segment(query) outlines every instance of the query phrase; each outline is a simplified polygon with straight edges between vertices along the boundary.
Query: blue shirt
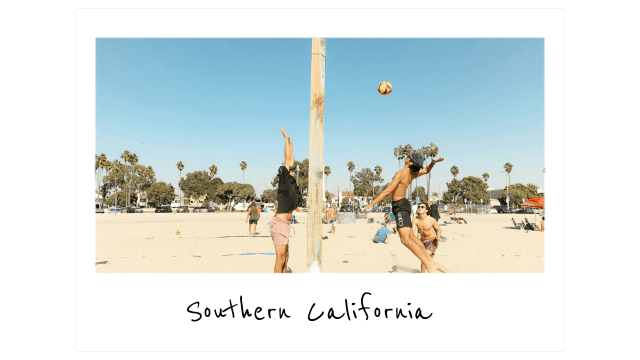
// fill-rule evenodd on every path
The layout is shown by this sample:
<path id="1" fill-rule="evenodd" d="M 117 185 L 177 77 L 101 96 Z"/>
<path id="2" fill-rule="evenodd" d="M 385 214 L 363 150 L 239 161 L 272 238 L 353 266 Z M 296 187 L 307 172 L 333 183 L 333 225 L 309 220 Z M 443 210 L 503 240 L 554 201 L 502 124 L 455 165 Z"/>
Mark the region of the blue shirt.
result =
<path id="1" fill-rule="evenodd" d="M 390 230 L 385 228 L 382 228 L 378 230 L 377 235 L 373 238 L 377 241 L 375 242 L 381 243 L 385 241 L 388 234 L 390 234 Z"/>

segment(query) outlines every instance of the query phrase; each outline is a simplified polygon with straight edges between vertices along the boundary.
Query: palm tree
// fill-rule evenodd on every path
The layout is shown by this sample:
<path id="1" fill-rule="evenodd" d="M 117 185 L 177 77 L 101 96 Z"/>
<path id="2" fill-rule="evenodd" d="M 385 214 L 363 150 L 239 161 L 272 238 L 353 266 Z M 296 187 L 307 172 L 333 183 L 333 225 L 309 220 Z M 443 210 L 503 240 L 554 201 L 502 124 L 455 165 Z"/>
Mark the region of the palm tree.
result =
<path id="1" fill-rule="evenodd" d="M 435 143 L 431 142 L 429 147 L 427 148 L 429 149 L 427 155 L 425 155 L 425 161 L 430 158 L 434 158 L 438 155 L 439 151 L 438 147 Z M 427 200 L 430 192 L 430 188 L 431 172 L 429 172 L 428 180 L 427 193 Z"/>
<path id="2" fill-rule="evenodd" d="M 457 166 L 453 165 L 455 166 L 452 166 L 450 170 L 455 179 L 458 174 L 459 174 L 459 170 Z"/>
<path id="3" fill-rule="evenodd" d="M 97 192 L 99 192 L 100 185 L 99 182 L 99 177 L 98 170 L 100 167 L 99 158 L 97 154 L 95 154 L 95 176 L 96 180 Z"/>
<path id="4" fill-rule="evenodd" d="M 399 171 L 401 168 L 400 162 L 403 158 L 404 160 L 405 155 L 403 150 L 403 146 L 401 145 L 397 146 L 399 147 L 394 148 L 394 157 L 395 155 L 399 162 Z"/>
<path id="5" fill-rule="evenodd" d="M 513 167 L 513 165 L 509 162 L 507 162 L 504 166 L 505 171 L 507 174 L 508 179 L 507 188 L 507 199 L 509 199 L 508 190 L 508 188 L 510 184 L 510 172 L 512 171 Z M 509 203 L 507 200 L 507 208 L 509 211 Z"/>
<path id="6" fill-rule="evenodd" d="M 351 191 L 352 172 L 355 168 L 355 164 L 351 161 L 349 161 L 347 165 L 350 173 L 349 189 L 350 203 L 353 198 Z"/>
<path id="7" fill-rule="evenodd" d="M 414 150 L 411 144 L 407 144 L 407 145 L 403 147 L 403 151 L 405 159 L 406 158 L 410 156 L 410 155 Z M 408 193 L 406 195 L 407 198 L 409 198 L 412 191 L 412 181 L 409 185 Z"/>
<path id="8" fill-rule="evenodd" d="M 431 146 L 427 147 L 424 146 L 417 150 L 424 157 L 425 161 L 429 158 L 430 155 L 432 150 Z M 427 183 L 427 186 L 426 199 L 428 202 L 429 196 L 429 191 L 430 179 L 431 173 L 429 173 L 429 177 L 424 179 Z M 432 142 L 431 145 L 435 145 Z M 417 184 L 417 178 L 416 180 L 416 186 Z"/>
<path id="9" fill-rule="evenodd" d="M 486 173 L 482 174 L 482 177 L 485 182 L 486 183 L 489 177 L 490 177 L 488 173 L 484 172 Z"/>
<path id="10" fill-rule="evenodd" d="M 116 195 L 118 191 L 118 173 L 120 170 L 121 165 L 122 165 L 118 159 L 115 159 L 111 164 L 111 171 L 115 172 L 114 173 L 114 188 Z"/>
<path id="11" fill-rule="evenodd" d="M 459 174 L 459 170 L 457 166 L 453 165 L 450 170 L 453 176 L 455 181 L 457 175 Z M 459 195 L 456 195 L 454 199 L 454 203 L 457 202 L 457 196 Z"/>
<path id="12" fill-rule="evenodd" d="M 324 171 L 325 176 L 326 174 L 325 187 L 327 190 L 328 188 L 328 177 L 331 173 L 331 170 L 329 166 L 325 166 Z"/>
<path id="13" fill-rule="evenodd" d="M 131 154 L 128 150 L 126 150 L 121 154 L 120 158 L 122 158 L 124 162 L 125 166 L 125 185 L 126 183 L 126 164 L 129 162 Z M 129 205 L 128 200 L 128 196 L 127 199 L 127 203 L 126 201 L 127 208 Z"/>
<path id="14" fill-rule="evenodd" d="M 135 153 L 131 153 L 129 158 L 130 166 L 130 176 L 129 189 L 127 199 L 127 201 L 129 201 L 131 189 L 131 182 L 133 178 L 133 170 L 134 166 L 138 164 L 139 159 L 137 155 Z"/>
<path id="15" fill-rule="evenodd" d="M 382 170 L 381 166 L 377 165 L 376 166 L 374 169 L 376 175 L 376 179 L 380 182 L 380 176 L 383 170 Z M 373 192 L 374 199 L 376 194 L 374 193 Z"/>
<path id="16" fill-rule="evenodd" d="M 247 163 L 244 161 L 242 161 L 239 165 L 243 172 L 243 185 L 244 183 L 244 172 L 247 167 Z"/>
<path id="17" fill-rule="evenodd" d="M 184 163 L 183 165 L 182 161 L 179 161 L 176 165 L 179 170 L 180 174 L 180 179 L 182 179 L 181 176 L 181 172 L 184 168 Z M 182 205 L 182 193 L 180 190 L 180 205 Z M 179 186 L 179 181 L 178 183 L 178 188 Z"/>
<path id="18" fill-rule="evenodd" d="M 212 165 L 209 167 L 211 179 L 213 179 L 217 174 L 218 170 L 217 166 L 213 165 Z"/>
<path id="19" fill-rule="evenodd" d="M 106 173 L 108 174 L 110 172 L 114 169 L 114 164 L 111 162 L 107 160 L 106 160 L 103 165 Z M 103 184 L 102 184 L 103 200 L 106 200 L 108 190 L 103 188 L 106 186 Z"/>
<path id="20" fill-rule="evenodd" d="M 106 167 L 109 162 L 107 159 L 106 155 L 104 153 L 100 153 L 102 154 L 98 157 L 99 167 L 99 175 L 98 186 L 99 190 L 102 183 L 102 179 L 103 175 L 102 174 Z"/>

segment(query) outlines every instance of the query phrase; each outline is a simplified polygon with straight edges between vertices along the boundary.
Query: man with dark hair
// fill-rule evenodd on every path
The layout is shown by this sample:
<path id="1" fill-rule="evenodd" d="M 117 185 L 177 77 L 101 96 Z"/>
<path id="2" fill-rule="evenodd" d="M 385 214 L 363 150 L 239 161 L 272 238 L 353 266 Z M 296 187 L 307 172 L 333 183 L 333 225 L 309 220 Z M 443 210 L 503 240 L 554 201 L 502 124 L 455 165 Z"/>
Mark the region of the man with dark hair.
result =
<path id="1" fill-rule="evenodd" d="M 417 229 L 424 247 L 424 251 L 429 257 L 433 257 L 438 246 L 441 238 L 442 231 L 437 222 L 431 215 L 431 210 L 426 202 L 423 202 L 418 205 L 417 214 L 413 224 L 412 233 L 415 233 Z M 436 263 L 436 269 L 444 273 L 450 273 L 445 267 L 440 264 Z M 421 272 L 425 272 L 426 268 L 423 263 L 421 266 Z"/>
<path id="2" fill-rule="evenodd" d="M 294 161 L 294 156 L 290 137 L 285 132 L 285 128 L 280 128 L 285 139 L 284 166 L 280 166 L 278 173 L 279 179 L 277 193 L 277 206 L 276 214 L 270 223 L 269 229 L 274 245 L 276 253 L 276 260 L 274 268 L 274 273 L 286 273 L 289 254 L 289 246 L 290 222 L 292 217 L 292 213 L 302 202 L 302 196 L 299 188 L 295 180 L 294 173 L 295 168 Z"/>
<path id="3" fill-rule="evenodd" d="M 429 173 L 435 164 L 444 160 L 445 158 L 433 159 L 430 165 L 423 169 L 424 159 L 422 155 L 416 152 L 411 152 L 405 160 L 405 167 L 396 173 L 392 181 L 385 190 L 381 193 L 370 203 L 365 207 L 364 212 L 368 211 L 378 202 L 392 194 L 392 211 L 396 218 L 396 222 L 398 230 L 402 243 L 415 255 L 421 260 L 429 273 L 435 272 L 437 269 L 435 261 L 423 251 L 423 245 L 411 231 L 411 205 L 405 197 L 406 190 L 412 181 L 422 175 Z"/>

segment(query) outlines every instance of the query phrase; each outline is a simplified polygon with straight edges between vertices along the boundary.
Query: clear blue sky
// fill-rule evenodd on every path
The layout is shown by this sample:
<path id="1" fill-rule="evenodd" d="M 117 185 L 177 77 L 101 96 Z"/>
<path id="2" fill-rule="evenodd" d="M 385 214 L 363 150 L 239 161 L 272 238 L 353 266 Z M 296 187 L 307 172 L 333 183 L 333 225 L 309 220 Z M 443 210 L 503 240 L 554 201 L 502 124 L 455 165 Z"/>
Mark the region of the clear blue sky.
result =
<path id="1" fill-rule="evenodd" d="M 333 192 L 349 189 L 347 162 L 354 161 L 357 171 L 381 165 L 385 182 L 390 181 L 399 165 L 392 150 L 399 145 L 411 144 L 415 148 L 435 143 L 446 160 L 432 169 L 431 191 L 445 191 L 452 164 L 459 167 L 459 179 L 471 175 L 479 177 L 485 172 L 490 174 L 489 187 L 505 188 L 505 175 L 500 173 L 506 161 L 512 163 L 511 183 L 532 183 L 544 188 L 544 39 L 334 39 L 328 37 L 325 92 L 324 165 L 332 167 L 327 189 Z M 283 159 L 284 142 L 279 127 L 284 127 L 291 136 L 296 159 L 308 158 L 311 39 L 96 39 L 96 153 L 105 153 L 110 161 L 126 150 L 137 153 L 140 163 L 154 167 L 157 179 L 177 186 L 179 173 L 175 163 L 184 162 L 183 174 L 216 165 L 221 180 L 242 182 L 241 161 L 246 161 L 245 182 L 253 185 L 258 195 L 268 187 Z M 377 84 L 389 80 L 394 89 L 389 96 L 378 95 Z M 418 185 L 427 186 L 421 178 Z"/>

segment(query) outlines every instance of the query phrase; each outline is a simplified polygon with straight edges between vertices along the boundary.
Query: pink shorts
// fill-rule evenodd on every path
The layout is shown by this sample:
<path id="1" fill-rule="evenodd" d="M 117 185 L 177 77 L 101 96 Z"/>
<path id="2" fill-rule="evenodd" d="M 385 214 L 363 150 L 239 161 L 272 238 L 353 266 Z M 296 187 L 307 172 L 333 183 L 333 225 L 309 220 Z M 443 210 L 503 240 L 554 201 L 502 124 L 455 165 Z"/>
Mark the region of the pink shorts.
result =
<path id="1" fill-rule="evenodd" d="M 269 231 L 273 240 L 274 246 L 288 245 L 289 240 L 288 239 L 290 232 L 290 222 L 277 217 L 275 217 L 270 221 Z"/>

